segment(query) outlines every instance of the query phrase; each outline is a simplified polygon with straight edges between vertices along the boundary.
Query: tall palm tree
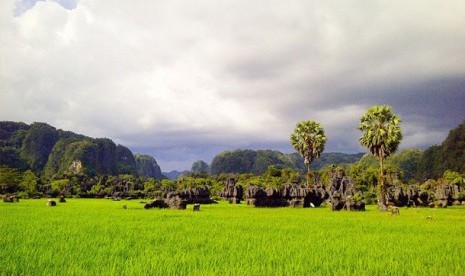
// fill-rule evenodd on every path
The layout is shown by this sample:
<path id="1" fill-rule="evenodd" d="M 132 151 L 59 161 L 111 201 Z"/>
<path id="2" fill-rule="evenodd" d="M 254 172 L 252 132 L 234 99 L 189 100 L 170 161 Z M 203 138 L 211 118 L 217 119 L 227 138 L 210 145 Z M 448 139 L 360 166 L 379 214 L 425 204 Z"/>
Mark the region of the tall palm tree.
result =
<path id="1" fill-rule="evenodd" d="M 298 122 L 295 128 L 290 140 L 292 145 L 297 152 L 304 158 L 304 162 L 307 168 L 307 185 L 309 184 L 310 172 L 310 166 L 313 160 L 319 157 L 324 150 L 324 148 L 327 138 L 324 131 L 323 127 L 318 123 L 312 120 Z"/>
<path id="2" fill-rule="evenodd" d="M 363 136 L 359 139 L 361 145 L 367 147 L 373 155 L 377 157 L 380 163 L 380 167 L 378 185 L 378 207 L 381 209 L 385 209 L 386 205 L 386 194 L 387 188 L 385 184 L 384 167 L 384 160 L 397 150 L 402 139 L 402 132 L 400 126 L 401 121 L 400 117 L 392 112 L 392 107 L 385 105 L 381 106 L 373 106 L 369 108 L 365 114 L 361 117 L 358 129 L 363 132 Z"/>

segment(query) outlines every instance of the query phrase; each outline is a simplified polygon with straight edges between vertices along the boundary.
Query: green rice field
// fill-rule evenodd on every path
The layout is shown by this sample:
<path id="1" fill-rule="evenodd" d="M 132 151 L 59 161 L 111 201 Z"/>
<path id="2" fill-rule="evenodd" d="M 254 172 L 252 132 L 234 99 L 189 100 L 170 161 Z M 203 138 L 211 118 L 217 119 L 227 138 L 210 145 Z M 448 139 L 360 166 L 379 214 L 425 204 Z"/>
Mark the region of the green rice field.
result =
<path id="1" fill-rule="evenodd" d="M 429 209 L 401 208 L 398 216 L 377 212 L 375 206 L 368 206 L 367 212 L 333 212 L 327 207 L 306 209 L 296 208 L 255 208 L 244 204 L 230 205 L 224 202 L 213 205 L 202 205 L 199 212 L 193 212 L 190 204 L 187 210 L 144 209 L 140 200 L 126 201 L 116 201 L 92 199 L 68 199 L 68 203 L 60 203 L 55 207 L 46 207 L 46 199 L 34 200 L 30 199 L 14 203 L 0 203 L 0 275 L 312 275 L 465 275 L 465 208 Z M 123 209 L 124 203 L 129 208 Z"/>

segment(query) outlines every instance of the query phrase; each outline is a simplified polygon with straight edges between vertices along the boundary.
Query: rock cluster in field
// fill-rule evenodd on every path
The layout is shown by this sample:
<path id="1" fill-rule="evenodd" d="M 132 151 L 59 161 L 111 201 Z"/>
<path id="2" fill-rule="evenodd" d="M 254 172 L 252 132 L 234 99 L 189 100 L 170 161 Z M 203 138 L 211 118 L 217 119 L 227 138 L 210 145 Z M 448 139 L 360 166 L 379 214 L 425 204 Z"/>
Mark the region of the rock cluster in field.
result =
<path id="1" fill-rule="evenodd" d="M 247 202 L 249 205 L 253 205 L 257 207 L 285 207 L 289 206 L 294 207 L 318 207 L 328 198 L 328 194 L 322 186 L 317 186 L 310 188 L 304 186 L 300 186 L 296 184 L 289 184 L 280 189 L 271 188 L 271 187 L 264 189 L 258 186 L 250 185 L 246 191 Z"/>
<path id="2" fill-rule="evenodd" d="M 407 206 L 411 207 L 418 206 L 428 206 L 433 200 L 432 195 L 427 191 L 423 190 L 417 185 L 410 185 L 405 190 L 402 186 L 396 185 L 398 186 L 392 186 L 388 188 L 387 193 L 387 201 L 389 205 L 400 207 Z"/>
<path id="3" fill-rule="evenodd" d="M 59 195 L 59 202 L 62 203 L 66 203 L 66 200 L 64 195 Z"/>
<path id="4" fill-rule="evenodd" d="M 210 197 L 211 195 L 209 189 L 205 186 L 183 190 L 176 192 L 169 192 L 165 198 L 161 198 L 155 199 L 148 203 L 144 207 L 145 209 L 156 208 L 184 209 L 186 209 L 187 204 L 197 203 L 200 204 L 209 204 L 214 202 Z"/>
<path id="5" fill-rule="evenodd" d="M 237 185 L 235 180 L 234 178 L 230 178 L 226 180 L 224 184 L 224 188 L 222 192 L 220 192 L 220 196 L 229 201 L 229 203 L 234 204 L 239 204 L 243 199 L 243 188 L 241 185 Z"/>
<path id="6" fill-rule="evenodd" d="M 338 171 L 333 171 L 331 178 L 331 184 L 329 188 L 329 194 L 331 205 L 333 211 L 345 210 L 356 211 L 365 211 L 365 203 L 357 199 L 356 196 L 357 191 L 356 191 L 355 186 L 351 181 L 349 177 L 345 175 L 344 171 L 340 170 Z"/>
<path id="7" fill-rule="evenodd" d="M 48 200 L 46 205 L 50 207 L 52 207 L 57 206 L 57 205 L 56 201 L 55 201 L 51 199 Z"/>
<path id="8" fill-rule="evenodd" d="M 425 206 L 434 207 L 444 207 L 463 204 L 464 200 L 462 195 L 465 191 L 460 185 L 452 185 L 444 184 L 437 187 L 434 193 L 427 190 L 423 190 L 417 185 L 411 185 L 404 189 L 403 187 L 398 185 L 396 186 L 389 187 L 387 193 L 387 202 L 392 205 L 399 207 L 405 207 L 403 206 L 413 207 L 420 206 L 427 207 Z"/>
<path id="9" fill-rule="evenodd" d="M 3 202 L 8 203 L 19 202 L 19 197 L 15 196 L 5 195 L 3 197 Z"/>
<path id="10" fill-rule="evenodd" d="M 203 186 L 199 187 L 182 190 L 178 192 L 174 192 L 168 193 L 167 197 L 179 196 L 182 199 L 187 201 L 187 204 L 193 204 L 197 203 L 206 204 L 210 204 L 215 203 L 215 201 L 211 199 L 211 193 L 207 186 Z"/>
<path id="11" fill-rule="evenodd" d="M 465 202 L 465 197 L 464 199 L 465 192 L 465 188 L 464 188 L 457 184 L 453 185 L 442 185 L 437 188 L 435 193 L 436 201 L 437 199 L 436 205 L 440 207 L 444 207 L 453 205 L 457 205 L 464 204 Z"/>

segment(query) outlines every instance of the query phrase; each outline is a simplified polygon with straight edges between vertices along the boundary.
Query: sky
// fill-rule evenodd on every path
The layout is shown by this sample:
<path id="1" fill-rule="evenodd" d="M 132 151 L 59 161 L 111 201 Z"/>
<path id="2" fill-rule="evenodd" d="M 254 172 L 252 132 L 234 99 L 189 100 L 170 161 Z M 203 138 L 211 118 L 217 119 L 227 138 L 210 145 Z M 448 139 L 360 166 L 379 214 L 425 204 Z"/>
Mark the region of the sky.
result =
<path id="1" fill-rule="evenodd" d="M 143 153 L 153 155 L 163 171 L 190 169 L 193 161 L 202 160 L 210 163 L 215 155 L 224 150 L 241 149 L 274 149 L 287 153 L 294 152 L 288 140 L 297 122 L 303 120 L 314 120 L 322 124 L 328 137 L 325 152 L 366 153 L 357 140 L 362 135 L 357 128 L 361 115 L 372 105 L 388 104 L 401 117 L 404 137 L 400 148 L 424 148 L 443 142 L 448 132 L 465 120 L 465 4 L 464 0 L 436 1 L 424 0 L 404 1 L 322 1 L 252 1 L 248 0 L 210 1 L 37 0 L 0 0 L 0 120 L 49 123 L 57 128 L 69 130 L 92 137 L 105 137 L 128 147 L 135 153 Z"/>

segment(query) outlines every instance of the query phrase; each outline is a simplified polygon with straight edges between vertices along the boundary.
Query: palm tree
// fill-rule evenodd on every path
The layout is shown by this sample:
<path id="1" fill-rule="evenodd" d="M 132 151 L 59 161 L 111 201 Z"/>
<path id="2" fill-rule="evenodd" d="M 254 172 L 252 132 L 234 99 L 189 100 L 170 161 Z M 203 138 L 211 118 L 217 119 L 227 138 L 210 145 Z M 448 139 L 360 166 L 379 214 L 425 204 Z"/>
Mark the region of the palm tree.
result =
<path id="1" fill-rule="evenodd" d="M 400 117 L 392 112 L 392 107 L 385 105 L 382 106 L 373 106 L 369 108 L 365 114 L 361 117 L 358 129 L 363 132 L 363 136 L 359 139 L 361 145 L 367 147 L 373 155 L 377 157 L 380 163 L 380 167 L 378 183 L 378 207 L 381 209 L 385 209 L 386 205 L 386 190 L 384 171 L 384 160 L 396 151 L 402 139 L 402 132 L 400 126 L 401 121 Z"/>
<path id="2" fill-rule="evenodd" d="M 324 150 L 324 147 L 327 139 L 324 131 L 322 126 L 318 123 L 312 120 L 298 122 L 295 128 L 290 140 L 292 145 L 297 152 L 304 158 L 304 162 L 307 168 L 307 185 L 309 184 L 310 174 L 310 166 L 313 160 L 319 157 Z"/>

